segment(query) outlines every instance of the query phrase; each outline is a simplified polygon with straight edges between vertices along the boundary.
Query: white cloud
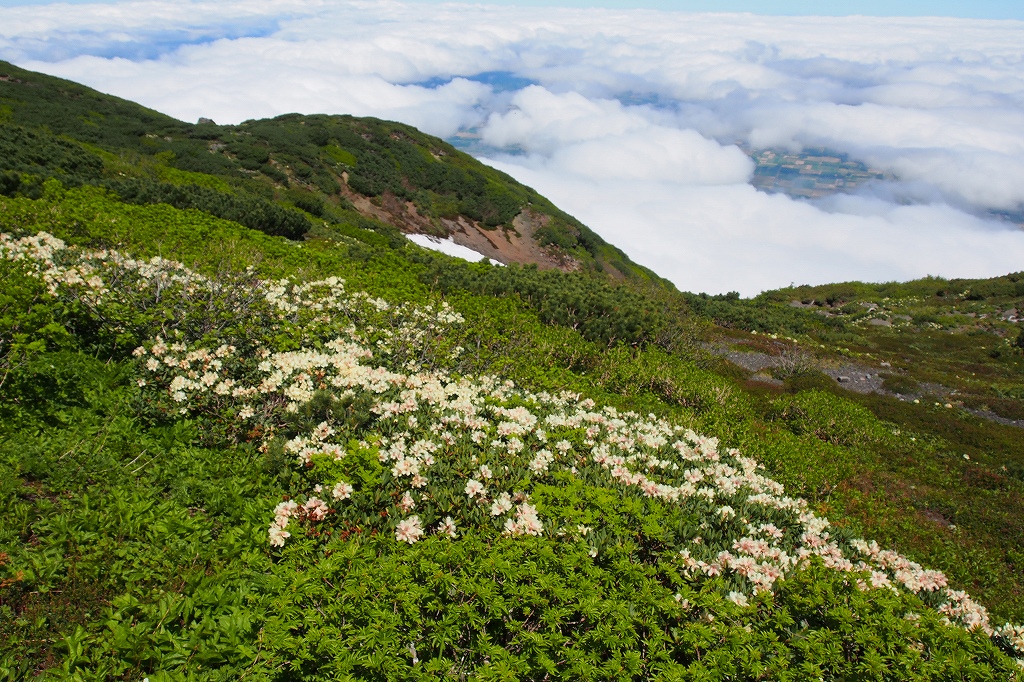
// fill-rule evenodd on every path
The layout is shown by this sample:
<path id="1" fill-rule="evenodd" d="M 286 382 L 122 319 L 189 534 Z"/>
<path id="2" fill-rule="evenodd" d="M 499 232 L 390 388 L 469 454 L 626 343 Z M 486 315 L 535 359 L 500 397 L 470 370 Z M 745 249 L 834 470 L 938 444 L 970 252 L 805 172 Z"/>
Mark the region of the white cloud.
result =
<path id="1" fill-rule="evenodd" d="M 904 206 L 865 197 L 837 196 L 823 208 L 780 195 L 766 195 L 747 185 L 698 186 L 684 183 L 601 180 L 568 175 L 546 163 L 523 165 L 522 159 L 491 160 L 493 165 L 535 187 L 542 187 L 559 206 L 571 206 L 576 216 L 614 244 L 627 247 L 632 258 L 671 278 L 683 290 L 715 292 L 738 291 L 746 296 L 782 285 L 860 280 L 879 281 L 903 280 L 931 275 L 969 277 L 1021 270 L 1024 232 L 981 220 L 941 204 Z"/>
<path id="2" fill-rule="evenodd" d="M 546 155 L 561 172 L 585 177 L 648 180 L 668 180 L 692 184 L 725 184 L 746 182 L 753 170 L 753 162 L 737 147 L 724 147 L 691 129 L 680 129 L 661 124 L 668 119 L 664 114 L 648 107 L 626 107 L 616 100 L 586 98 L 575 92 L 555 94 L 540 86 L 529 86 L 514 95 L 507 113 L 492 113 L 482 131 L 482 141 L 497 147 L 516 147 Z"/>
<path id="3" fill-rule="evenodd" d="M 689 290 L 753 292 L 794 282 L 902 279 L 930 274 L 982 277 L 1024 268 L 1024 231 L 982 219 L 987 209 L 1024 210 L 1024 22 L 941 19 L 783 17 L 620 10 L 575 10 L 330 0 L 139 1 L 97 5 L 56 5 L 0 9 L 0 56 L 26 67 L 68 77 L 190 121 L 204 115 L 226 123 L 290 112 L 370 115 L 405 121 L 443 137 L 473 126 L 488 145 L 519 148 L 524 155 L 500 158 L 501 167 L 550 197 L 635 258 Z M 748 183 L 753 165 L 735 145 L 827 146 L 899 177 L 851 195 L 812 203 L 756 192 Z M 505 72 L 518 78 L 511 92 L 473 80 L 479 73 Z"/>

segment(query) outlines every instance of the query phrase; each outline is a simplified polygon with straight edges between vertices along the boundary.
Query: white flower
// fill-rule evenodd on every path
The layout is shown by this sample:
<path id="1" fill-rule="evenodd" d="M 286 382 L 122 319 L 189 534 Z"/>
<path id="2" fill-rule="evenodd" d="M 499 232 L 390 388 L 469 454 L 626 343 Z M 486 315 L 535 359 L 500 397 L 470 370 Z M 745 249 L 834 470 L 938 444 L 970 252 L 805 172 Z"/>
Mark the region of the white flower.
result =
<path id="1" fill-rule="evenodd" d="M 448 516 L 439 524 L 437 530 L 438 534 L 443 534 L 448 536 L 449 538 L 453 539 L 457 538 L 456 525 L 452 517 Z"/>
<path id="2" fill-rule="evenodd" d="M 279 503 L 274 510 L 275 520 L 275 524 L 282 529 L 287 526 L 290 516 L 294 515 L 298 509 L 298 504 L 291 500 L 290 500 Z"/>
<path id="3" fill-rule="evenodd" d="M 270 545 L 276 547 L 281 547 L 285 544 L 285 540 L 292 535 L 287 531 L 276 525 L 271 525 L 268 531 L 269 541 Z"/>
<path id="4" fill-rule="evenodd" d="M 748 606 L 748 600 L 747 596 L 742 593 L 734 591 L 731 591 L 727 598 L 734 603 L 741 607 L 745 607 Z"/>
<path id="5" fill-rule="evenodd" d="M 498 497 L 491 505 L 490 512 L 492 516 L 498 516 L 507 512 L 512 508 L 512 501 L 511 497 L 507 492 L 503 492 Z"/>
<path id="6" fill-rule="evenodd" d="M 315 497 L 311 497 L 307 502 L 302 505 L 303 510 L 305 511 L 309 518 L 315 521 L 319 521 L 325 518 L 329 509 L 324 501 Z"/>
<path id="7" fill-rule="evenodd" d="M 492 471 L 488 465 L 482 465 L 479 470 L 479 477 L 485 480 L 491 479 L 493 475 Z"/>
<path id="8" fill-rule="evenodd" d="M 469 479 L 465 487 L 465 492 L 468 497 L 472 499 L 478 496 L 486 496 L 486 489 L 482 483 L 474 479 Z"/>
<path id="9" fill-rule="evenodd" d="M 353 486 L 343 481 L 339 481 L 332 489 L 332 497 L 337 500 L 342 500 L 349 499 L 354 491 Z"/>
<path id="10" fill-rule="evenodd" d="M 424 532 L 421 526 L 421 522 L 418 516 L 414 515 L 398 523 L 396 530 L 396 540 L 400 542 L 405 542 L 412 544 L 419 540 L 423 536 Z"/>
<path id="11" fill-rule="evenodd" d="M 546 471 L 554 458 L 552 453 L 545 449 L 538 451 L 532 461 L 530 462 L 529 467 L 536 475 Z"/>
<path id="12" fill-rule="evenodd" d="M 539 518 L 535 507 L 524 501 L 518 506 L 515 519 L 509 518 L 504 525 L 506 534 L 517 536 L 520 535 L 528 535 L 539 536 L 543 531 L 543 525 Z"/>

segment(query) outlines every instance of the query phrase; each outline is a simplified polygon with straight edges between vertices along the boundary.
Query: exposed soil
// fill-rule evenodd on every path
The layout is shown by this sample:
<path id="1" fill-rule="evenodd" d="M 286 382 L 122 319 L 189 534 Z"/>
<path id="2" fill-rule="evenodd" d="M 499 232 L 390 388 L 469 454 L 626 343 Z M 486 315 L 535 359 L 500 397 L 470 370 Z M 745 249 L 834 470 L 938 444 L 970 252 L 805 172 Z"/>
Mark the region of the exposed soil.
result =
<path id="1" fill-rule="evenodd" d="M 525 209 L 513 220 L 513 230 L 503 229 L 487 230 L 461 216 L 456 220 L 440 220 L 453 240 L 458 244 L 468 247 L 490 258 L 507 264 L 512 262 L 524 264 L 535 263 L 539 269 L 558 269 L 564 271 L 573 271 L 580 267 L 579 262 L 568 256 L 559 249 L 541 246 L 534 237 L 536 230 L 545 225 L 550 217 Z"/>
<path id="2" fill-rule="evenodd" d="M 449 237 L 456 243 L 502 263 L 536 264 L 542 270 L 557 269 L 567 272 L 579 269 L 580 263 L 557 247 L 541 246 L 534 237 L 536 231 L 550 220 L 548 216 L 525 209 L 513 220 L 512 229 L 504 228 L 488 229 L 462 215 L 454 219 L 443 218 L 436 220 L 419 214 L 414 202 L 401 200 L 387 191 L 375 200 L 353 191 L 347 184 L 347 173 L 341 176 L 342 195 L 362 214 L 393 226 L 406 233 L 425 234 L 441 237 Z"/>

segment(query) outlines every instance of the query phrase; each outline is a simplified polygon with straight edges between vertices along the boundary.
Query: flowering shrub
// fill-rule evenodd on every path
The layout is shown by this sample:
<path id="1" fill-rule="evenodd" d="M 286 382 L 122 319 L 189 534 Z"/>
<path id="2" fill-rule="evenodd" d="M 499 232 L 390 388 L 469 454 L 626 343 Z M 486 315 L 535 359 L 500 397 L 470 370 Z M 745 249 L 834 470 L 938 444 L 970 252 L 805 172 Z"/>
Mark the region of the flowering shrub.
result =
<path id="1" fill-rule="evenodd" d="M 950 622 L 988 634 L 1009 653 L 1024 654 L 1020 626 L 993 627 L 984 608 L 963 592 L 949 589 L 945 576 L 871 542 L 838 534 L 802 500 L 786 496 L 782 486 L 763 475 L 757 462 L 708 438 L 654 417 L 599 406 L 576 394 L 529 393 L 495 377 L 458 377 L 448 369 L 463 349 L 452 345 L 446 331 L 463 320 L 449 306 L 396 306 L 363 293 L 347 293 L 341 280 L 260 282 L 247 273 L 234 280 L 213 281 L 169 260 L 135 261 L 116 252 L 71 249 L 43 232 L 23 239 L 0 234 L 0 256 L 44 282 L 51 295 L 74 299 L 101 318 L 109 317 L 151 338 L 135 348 L 139 387 L 168 413 L 227 417 L 241 425 L 259 426 L 261 451 L 286 456 L 301 474 L 305 489 L 274 507 L 266 538 L 271 548 L 283 548 L 296 536 L 387 536 L 411 546 L 430 536 L 456 541 L 464 535 L 548 538 L 555 542 L 580 543 L 594 561 L 619 540 L 612 529 L 585 525 L 577 519 L 596 517 L 583 499 L 566 507 L 554 503 L 555 491 L 582 483 L 669 510 L 663 527 L 636 529 L 644 547 L 661 561 L 673 562 L 694 585 L 718 579 L 725 599 L 744 609 L 759 595 L 770 595 L 782 581 L 817 564 L 842 574 L 861 591 L 876 589 L 914 593 Z M 221 321 L 225 309 L 244 305 L 248 332 L 240 335 Z M 173 321 L 156 323 L 140 313 L 163 304 L 176 311 Z"/>

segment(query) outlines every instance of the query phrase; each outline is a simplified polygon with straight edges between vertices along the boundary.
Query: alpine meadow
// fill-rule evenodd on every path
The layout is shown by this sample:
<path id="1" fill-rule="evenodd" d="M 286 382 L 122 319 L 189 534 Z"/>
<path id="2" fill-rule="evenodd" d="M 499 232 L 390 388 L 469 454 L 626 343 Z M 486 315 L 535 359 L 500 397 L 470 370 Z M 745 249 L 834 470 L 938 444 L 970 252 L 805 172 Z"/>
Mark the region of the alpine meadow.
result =
<path id="1" fill-rule="evenodd" d="M 10 680 L 1020 680 L 1024 669 L 1024 271 L 995 278 L 796 286 L 747 297 L 682 292 L 533 190 L 450 145 L 404 124 L 350 116 L 292 114 L 234 125 L 190 124 L 74 83 L 0 62 L 0 678 Z M 475 263 L 417 246 L 405 234 L 448 240 L 482 254 Z"/>

